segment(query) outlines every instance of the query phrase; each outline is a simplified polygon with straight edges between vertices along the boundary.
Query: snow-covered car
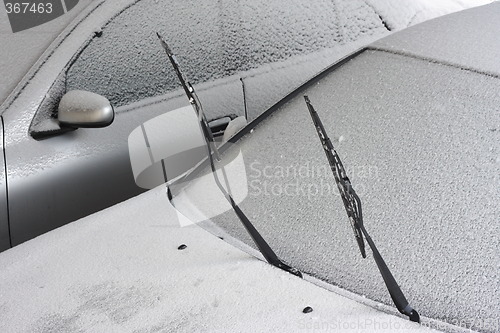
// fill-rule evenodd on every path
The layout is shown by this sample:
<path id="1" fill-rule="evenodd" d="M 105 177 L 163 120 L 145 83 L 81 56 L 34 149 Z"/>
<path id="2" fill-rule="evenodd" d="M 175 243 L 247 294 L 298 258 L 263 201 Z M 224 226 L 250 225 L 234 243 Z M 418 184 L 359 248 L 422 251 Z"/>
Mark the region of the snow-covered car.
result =
<path id="1" fill-rule="evenodd" d="M 131 132 L 152 118 L 185 105 L 185 101 L 155 35 L 157 31 L 165 35 L 177 52 L 203 100 L 209 121 L 222 119 L 222 130 L 228 119 L 246 114 L 251 121 L 304 81 L 349 52 L 394 30 L 440 14 L 465 8 L 450 1 L 445 9 L 425 1 L 402 7 L 396 1 L 370 4 L 361 0 L 295 4 L 283 10 L 281 1 L 255 1 L 242 5 L 219 6 L 217 2 L 204 1 L 202 6 L 194 6 L 180 2 L 142 1 L 123 0 L 119 1 L 94 1 L 59 35 L 21 80 L 18 75 L 29 68 L 34 57 L 23 49 L 26 43 L 33 45 L 34 55 L 44 33 L 44 26 L 37 27 L 33 37 L 28 30 L 2 41 L 1 64 L 3 80 L 0 86 L 1 115 L 0 166 L 0 250 L 4 250 L 52 229 L 140 193 L 143 189 L 135 184 L 128 155 L 127 138 Z M 84 92 L 68 95 L 66 109 L 88 110 L 91 100 L 100 100 L 97 115 L 103 109 L 106 119 L 98 118 L 76 124 L 74 115 L 61 122 L 58 106 L 63 96 L 74 89 Z M 106 125 L 113 117 L 105 99 L 85 92 L 93 92 L 109 100 L 116 114 L 113 123 L 103 129 L 88 129 Z"/>
<path id="2" fill-rule="evenodd" d="M 308 330 L 427 331 L 425 327 L 390 317 L 378 322 L 378 310 L 394 313 L 379 271 L 381 261 L 361 260 L 357 243 L 353 238 L 342 199 L 337 195 L 331 166 L 338 164 L 338 156 L 323 155 L 334 146 L 345 166 L 343 177 L 348 175 L 362 200 L 366 225 L 409 300 L 422 316 L 422 324 L 450 332 L 469 331 L 498 332 L 498 271 L 497 267 L 499 175 L 498 142 L 500 69 L 497 61 L 500 49 L 497 35 L 500 11 L 499 3 L 434 20 L 392 35 L 366 47 L 328 68 L 251 122 L 233 139 L 236 145 L 220 147 L 223 162 L 235 147 L 242 152 L 248 165 L 249 196 L 226 214 L 206 217 L 202 225 L 221 238 L 257 254 L 237 239 L 253 246 L 253 239 L 268 262 L 327 288 L 354 297 L 331 284 L 356 292 L 355 300 L 370 305 L 372 309 L 341 300 L 330 304 L 330 297 L 289 274 L 270 269 L 270 265 L 249 268 L 257 262 L 197 228 L 178 228 L 178 217 L 190 217 L 189 206 L 202 213 L 217 195 L 196 197 L 206 185 L 195 177 L 182 185 L 170 184 L 106 211 L 54 231 L 0 255 L 3 308 L 0 325 L 4 330 L 41 331 L 115 330 L 120 331 L 299 331 Z M 244 219 L 246 218 L 265 237 L 270 247 L 296 270 L 273 261 Z M 312 101 L 325 126 L 319 126 L 310 107 Z M 242 315 L 251 319 L 241 326 Z M 35 313 L 27 321 L 24 313 Z M 240 227 L 236 215 L 246 226 Z M 167 201 L 168 195 L 177 212 Z"/>

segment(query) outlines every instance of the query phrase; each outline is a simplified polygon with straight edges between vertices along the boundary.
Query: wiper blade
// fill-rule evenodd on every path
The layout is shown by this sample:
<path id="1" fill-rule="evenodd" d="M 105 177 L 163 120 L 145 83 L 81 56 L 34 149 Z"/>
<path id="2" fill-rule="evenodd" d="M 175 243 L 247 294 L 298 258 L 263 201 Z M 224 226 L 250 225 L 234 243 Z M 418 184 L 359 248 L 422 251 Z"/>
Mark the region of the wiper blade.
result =
<path id="1" fill-rule="evenodd" d="M 213 155 L 217 161 L 221 160 L 220 155 L 211 130 L 209 126 L 200 101 L 193 87 L 189 82 L 181 71 L 177 60 L 165 40 L 157 32 L 157 35 L 166 53 L 186 94 L 194 110 L 198 117 L 200 128 L 203 134 L 206 144 L 210 165 L 214 179 L 218 187 L 226 199 L 230 204 L 236 214 L 268 263 L 292 274 L 302 278 L 301 272 L 280 260 L 276 254 L 260 234 L 234 200 L 230 192 L 227 176 L 223 167 L 221 169 L 228 190 L 226 190 L 220 181 L 216 171 Z M 168 197 L 171 198 L 171 193 Z"/>
<path id="2" fill-rule="evenodd" d="M 193 87 L 181 71 L 177 60 L 175 56 L 166 42 L 158 32 L 157 35 L 169 59 L 180 82 L 187 96 L 190 103 L 197 114 L 201 129 L 207 142 L 210 156 L 212 151 L 217 161 L 220 161 L 220 154 L 217 147 L 212 133 L 208 124 L 208 122 L 201 106 L 201 103 Z"/>
<path id="3" fill-rule="evenodd" d="M 353 230 L 359 248 L 363 258 L 366 258 L 365 246 L 360 227 L 362 224 L 362 216 L 361 203 L 359 198 L 352 187 L 351 183 L 346 173 L 342 163 L 329 138 L 317 113 L 311 104 L 308 97 L 304 96 L 306 103 L 324 150 L 329 162 L 332 171 L 347 214 Z"/>
<path id="4" fill-rule="evenodd" d="M 418 312 L 411 307 L 385 262 L 372 239 L 365 229 L 363 221 L 361 203 L 360 199 L 354 190 L 349 179 L 346 174 L 344 167 L 328 136 L 320 119 L 318 114 L 310 102 L 308 96 L 304 96 L 305 101 L 331 168 L 347 214 L 352 226 L 357 243 L 363 257 L 366 258 L 365 247 L 363 237 L 364 236 L 373 253 L 374 259 L 382 276 L 391 297 L 399 312 L 408 316 L 411 321 L 420 322 L 420 318 Z"/>

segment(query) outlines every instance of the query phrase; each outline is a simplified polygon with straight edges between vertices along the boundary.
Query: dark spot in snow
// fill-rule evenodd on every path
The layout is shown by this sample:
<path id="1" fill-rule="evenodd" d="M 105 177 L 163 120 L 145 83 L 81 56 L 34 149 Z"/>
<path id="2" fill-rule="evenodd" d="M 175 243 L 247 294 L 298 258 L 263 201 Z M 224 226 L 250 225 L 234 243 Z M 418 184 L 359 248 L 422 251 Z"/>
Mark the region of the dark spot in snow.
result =
<path id="1" fill-rule="evenodd" d="M 102 29 L 101 31 L 98 31 L 94 32 L 94 37 L 100 38 L 101 36 L 102 38 L 103 33 Z"/>
<path id="2" fill-rule="evenodd" d="M 211 303 L 213 304 L 211 304 L 213 308 L 215 308 L 219 307 L 219 303 L 220 304 L 217 298 Z"/>
<path id="3" fill-rule="evenodd" d="M 183 250 L 187 248 L 187 245 L 183 244 L 181 244 L 178 248 L 178 250 Z"/>
<path id="4" fill-rule="evenodd" d="M 200 278 L 196 280 L 193 284 L 194 287 L 198 287 L 203 281 L 203 279 L 200 279 Z"/>
<path id="5" fill-rule="evenodd" d="M 224 238 L 220 236 L 219 235 L 219 239 L 224 240 Z"/>
<path id="6" fill-rule="evenodd" d="M 378 16 L 381 22 L 388 31 L 391 31 L 391 29 L 387 24 L 383 18 L 379 15 Z"/>
<path id="7" fill-rule="evenodd" d="M 313 311 L 312 307 L 308 306 L 304 308 L 302 312 L 306 314 L 311 312 Z"/>

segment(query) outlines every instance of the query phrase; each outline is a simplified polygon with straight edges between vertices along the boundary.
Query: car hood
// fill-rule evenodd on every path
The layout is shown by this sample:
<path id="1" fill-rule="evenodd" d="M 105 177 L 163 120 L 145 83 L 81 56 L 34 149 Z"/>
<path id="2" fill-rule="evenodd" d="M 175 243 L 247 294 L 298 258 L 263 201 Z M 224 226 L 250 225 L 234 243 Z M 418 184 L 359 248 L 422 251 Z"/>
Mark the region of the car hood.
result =
<path id="1" fill-rule="evenodd" d="M 55 230 L 0 254 L 0 288 L 2 295 L 0 318 L 0 330 L 4 332 L 32 332 L 49 331 L 66 332 L 89 331 L 150 332 L 157 331 L 180 332 L 302 332 L 306 329 L 317 327 L 337 327 L 367 325 L 369 332 L 387 332 L 387 327 L 395 327 L 388 332 L 398 332 L 397 328 L 406 327 L 409 332 L 431 332 L 427 328 L 386 313 L 358 302 L 364 300 L 337 288 L 331 292 L 309 282 L 319 282 L 310 277 L 304 280 L 275 268 L 263 262 L 196 226 L 180 227 L 179 216 L 168 200 L 164 187 L 159 187 L 135 198 Z M 303 313 L 306 307 L 312 307 L 312 313 Z"/>

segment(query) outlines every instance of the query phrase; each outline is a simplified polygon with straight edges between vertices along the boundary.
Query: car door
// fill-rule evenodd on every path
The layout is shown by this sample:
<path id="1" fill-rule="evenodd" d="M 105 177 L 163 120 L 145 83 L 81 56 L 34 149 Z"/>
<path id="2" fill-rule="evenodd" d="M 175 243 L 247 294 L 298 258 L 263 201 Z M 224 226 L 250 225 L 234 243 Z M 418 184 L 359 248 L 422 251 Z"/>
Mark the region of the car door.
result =
<path id="1" fill-rule="evenodd" d="M 93 39 L 95 27 L 103 25 L 121 7 L 100 2 L 89 8 L 52 44 L 39 61 L 29 72 L 2 106 L 2 115 L 4 122 L 6 175 L 8 183 L 8 209 L 10 229 L 11 245 L 16 245 L 50 230 L 140 193 L 141 189 L 134 184 L 126 151 L 126 137 L 134 125 L 126 126 L 129 118 L 117 116 L 112 126 L 100 129 L 80 129 L 72 131 L 64 130 L 52 116 L 57 110 L 57 102 L 65 92 L 64 83 L 65 73 L 81 52 Z M 138 124 L 143 120 L 137 116 L 130 118 Z"/>
<path id="2" fill-rule="evenodd" d="M 127 138 L 131 131 L 148 119 L 167 111 L 169 107 L 175 108 L 188 102 L 179 98 L 157 104 L 153 107 L 141 106 L 129 107 L 125 110 L 117 110 L 113 124 L 105 128 L 68 130 L 61 127 L 53 116 L 57 111 L 57 103 L 66 91 L 66 74 L 96 37 L 95 27 L 103 26 L 114 15 L 121 10 L 124 4 L 110 4 L 101 2 L 86 11 L 74 25 L 66 30 L 67 34 L 55 41 L 35 67 L 30 71 L 4 104 L 1 112 L 4 122 L 6 172 L 0 168 L 0 196 L 6 197 L 6 178 L 9 182 L 8 201 L 1 198 L 0 204 L 8 204 L 8 209 L 0 209 L 0 226 L 2 250 L 6 247 L 4 237 L 8 239 L 7 212 L 9 217 L 11 245 L 16 245 L 50 230 L 126 199 L 144 191 L 135 184 L 128 155 Z"/>

